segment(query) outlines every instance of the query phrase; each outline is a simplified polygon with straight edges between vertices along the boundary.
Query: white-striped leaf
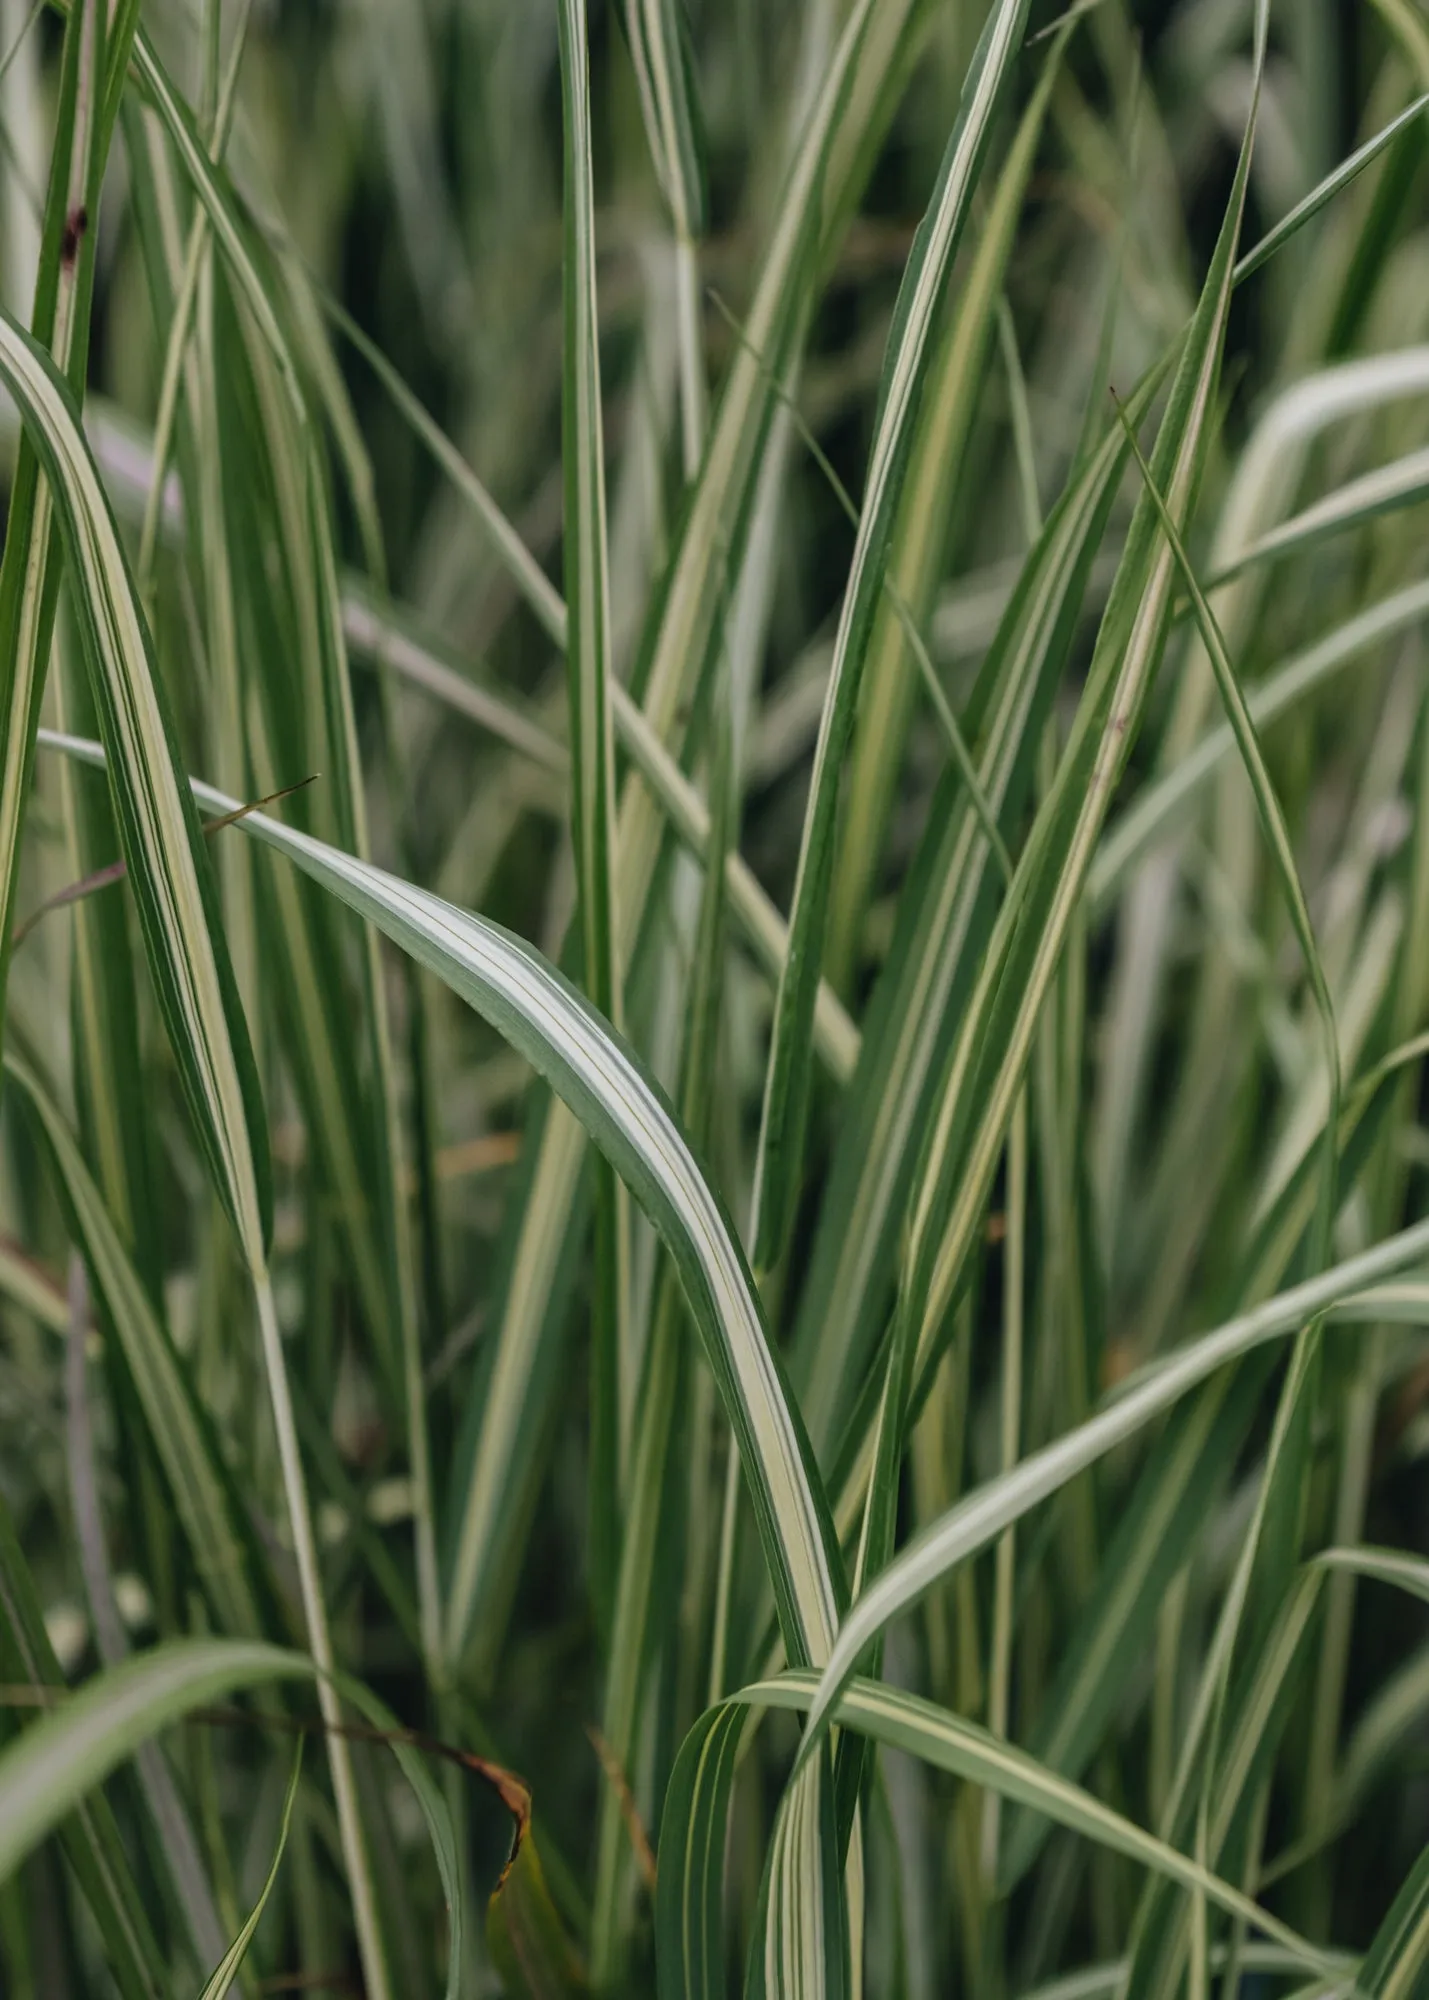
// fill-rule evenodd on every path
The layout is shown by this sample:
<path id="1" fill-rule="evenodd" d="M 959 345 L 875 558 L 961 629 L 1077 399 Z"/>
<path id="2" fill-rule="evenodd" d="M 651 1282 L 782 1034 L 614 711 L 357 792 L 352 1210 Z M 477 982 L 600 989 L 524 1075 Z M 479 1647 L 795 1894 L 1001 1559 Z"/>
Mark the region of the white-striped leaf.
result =
<path id="1" fill-rule="evenodd" d="M 915 1537 L 864 1592 L 844 1622 L 811 1718 L 811 1729 L 827 1720 L 838 1689 L 848 1681 L 866 1645 L 943 1577 L 1116 1446 L 1132 1436 L 1225 1365 L 1299 1329 L 1310 1320 L 1391 1274 L 1412 1266 L 1429 1252 L 1429 1222 L 1420 1222 L 1196 1339 L 1169 1359 L 1146 1370 L 1086 1423 L 1021 1462 L 1014 1470 L 982 1486 Z"/>
<path id="2" fill-rule="evenodd" d="M 1303 1966 L 1322 1973 L 1339 1966 L 1338 1958 L 1300 1937 L 1228 1883 L 1005 1741 L 917 1696 L 861 1678 L 848 1684 L 836 1704 L 835 1722 L 1024 1806 L 1155 1873 L 1195 1891 L 1231 1914 L 1254 1924 Z M 772 1707 L 807 1713 L 819 1698 L 819 1678 L 810 1672 L 791 1672 L 755 1683 L 700 1719 L 685 1741 L 667 1794 L 657 1895 L 657 1942 L 660 2000 L 713 2000 L 725 1992 L 720 1900 L 730 1801 L 739 1755 L 756 1710 Z"/>
<path id="3" fill-rule="evenodd" d="M 1343 484 L 1251 542 L 1237 558 L 1207 579 L 1211 589 L 1252 564 L 1266 563 L 1298 553 L 1330 535 L 1340 533 L 1390 511 L 1413 505 L 1429 492 L 1429 450 L 1420 449 Z"/>
<path id="4" fill-rule="evenodd" d="M 1142 791 L 1104 837 L 1088 875 L 1087 896 L 1094 914 L 1102 914 L 1138 863 L 1178 825 L 1234 750 L 1236 740 L 1228 723 L 1221 723 L 1202 737 L 1193 749 Z M 1255 726 L 1261 729 L 1301 701 L 1370 649 L 1429 620 L 1429 582 L 1417 582 L 1389 594 L 1272 670 L 1246 693 L 1246 707 Z"/>
<path id="5" fill-rule="evenodd" d="M 721 1201 L 707 1183 L 663 1094 L 636 1055 L 573 987 L 528 944 L 480 917 L 255 811 L 239 822 L 247 833 L 282 853 L 435 974 L 502 1033 L 547 1080 L 595 1140 L 651 1216 L 678 1267 L 747 1469 L 788 1649 L 801 1661 L 827 1658 L 842 1596 L 841 1561 L 801 1419 L 785 1388 L 782 1365 L 768 1340 L 756 1291 Z M 220 814 L 237 808 L 212 786 L 193 785 L 200 803 Z M 100 762 L 100 746 L 46 736 L 89 762 Z"/>
<path id="6" fill-rule="evenodd" d="M 701 234 L 705 225 L 705 177 L 702 121 L 695 77 L 688 44 L 688 28 L 681 0 L 625 0 L 623 15 L 640 95 L 642 116 L 653 161 L 678 239 L 689 241 Z"/>
<path id="7" fill-rule="evenodd" d="M 919 1317 L 917 1373 L 926 1371 L 946 1314 L 962 1281 L 1045 1000 L 1059 962 L 1113 791 L 1135 738 L 1164 640 L 1175 567 L 1150 498 L 1143 492 L 1137 503 L 1064 756 L 1023 851 L 942 1081 L 910 1217 L 904 1279 L 910 1309 Z M 1231 293 L 1232 263 L 1247 189 L 1254 118 L 1252 113 L 1213 258 L 1178 363 L 1150 465 L 1175 519 L 1187 516 L 1205 458 Z"/>

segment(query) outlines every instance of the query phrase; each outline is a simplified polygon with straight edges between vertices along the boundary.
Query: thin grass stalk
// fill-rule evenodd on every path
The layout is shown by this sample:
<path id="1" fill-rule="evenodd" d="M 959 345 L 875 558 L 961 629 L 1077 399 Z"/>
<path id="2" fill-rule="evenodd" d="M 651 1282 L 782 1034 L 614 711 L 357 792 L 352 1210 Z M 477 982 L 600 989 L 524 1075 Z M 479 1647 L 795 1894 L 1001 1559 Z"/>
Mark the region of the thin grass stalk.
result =
<path id="1" fill-rule="evenodd" d="M 594 232 L 586 0 L 562 0 L 559 14 L 564 136 L 564 316 L 563 419 L 564 522 L 570 715 L 572 839 L 576 863 L 583 985 L 596 1007 L 619 1029 L 624 1017 L 615 901 L 614 740 L 610 691 L 610 588 Z M 622 1516 L 632 1454 L 639 1361 L 630 1293 L 630 1212 L 614 1172 L 603 1163 L 598 1167 L 591 1346 L 589 1560 L 593 1593 L 601 1619 L 609 1621 L 616 1589 Z"/>
<path id="2" fill-rule="evenodd" d="M 1028 1187 L 1028 1102 L 1024 1091 L 1010 1129 L 1006 1174 L 1006 1231 L 1004 1244 L 1002 1369 L 999 1468 L 1004 1474 L 1012 1470 L 1020 1456 Z M 992 1735 L 1005 1738 L 1009 1733 L 1016 1566 L 1016 1529 L 1010 1526 L 996 1543 L 992 1626 L 988 1675 L 987 1722 Z M 984 1798 L 981 1838 L 982 1871 L 989 1891 L 993 1888 L 1000 1833 L 1000 1797 L 992 1792 Z"/>

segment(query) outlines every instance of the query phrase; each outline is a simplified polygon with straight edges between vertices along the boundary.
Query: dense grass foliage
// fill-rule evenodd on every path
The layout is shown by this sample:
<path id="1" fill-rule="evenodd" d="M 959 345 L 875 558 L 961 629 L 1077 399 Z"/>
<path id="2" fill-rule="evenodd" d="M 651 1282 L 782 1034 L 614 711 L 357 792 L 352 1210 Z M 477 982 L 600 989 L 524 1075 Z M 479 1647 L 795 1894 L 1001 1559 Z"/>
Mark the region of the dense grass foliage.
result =
<path id="1" fill-rule="evenodd" d="M 0 1993 L 22 2000 L 319 1993 L 911 2000 L 1256 2000 L 1429 1992 L 1429 575 L 1429 10 L 1413 0 L 354 0 L 0 0 L 0 413 L 7 495 L 0 617 Z"/>

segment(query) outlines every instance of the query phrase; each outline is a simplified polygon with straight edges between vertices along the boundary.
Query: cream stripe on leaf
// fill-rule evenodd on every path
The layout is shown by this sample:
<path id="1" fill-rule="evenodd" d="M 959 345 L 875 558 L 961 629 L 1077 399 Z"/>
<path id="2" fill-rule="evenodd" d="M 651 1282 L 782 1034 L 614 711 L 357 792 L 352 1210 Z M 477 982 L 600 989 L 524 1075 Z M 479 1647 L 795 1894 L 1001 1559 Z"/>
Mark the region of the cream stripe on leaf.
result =
<path id="1" fill-rule="evenodd" d="M 625 0 L 624 17 L 651 155 L 678 239 L 687 241 L 701 234 L 705 225 L 705 181 L 702 123 L 681 0 Z"/>

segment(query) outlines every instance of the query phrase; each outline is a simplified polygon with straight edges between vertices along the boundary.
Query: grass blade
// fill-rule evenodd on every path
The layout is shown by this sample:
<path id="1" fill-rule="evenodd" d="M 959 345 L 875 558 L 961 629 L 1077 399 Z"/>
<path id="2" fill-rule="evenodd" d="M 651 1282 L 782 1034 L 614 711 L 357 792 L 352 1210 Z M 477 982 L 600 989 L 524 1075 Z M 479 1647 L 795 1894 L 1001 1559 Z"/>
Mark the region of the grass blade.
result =
<path id="1" fill-rule="evenodd" d="M 610 685 L 609 564 L 597 304 L 586 10 L 584 0 L 561 0 L 559 14 L 564 136 L 564 337 L 563 404 L 564 532 L 571 765 L 571 823 L 577 875 L 583 987 L 597 1009 L 619 1029 L 623 1016 L 613 891 L 615 765 Z M 591 1360 L 590 1564 L 593 1594 L 600 1614 L 608 1618 L 614 1594 L 624 1488 L 629 1468 L 636 1368 L 630 1310 L 628 1217 L 616 1177 L 604 1166 L 598 1174 Z"/>
<path id="2" fill-rule="evenodd" d="M 278 1838 L 271 1863 L 258 1898 L 239 1932 L 218 1964 L 203 1990 L 200 2000 L 222 2000 L 241 1969 L 276 1882 L 286 1847 L 302 1764 L 302 1744 L 299 1740 L 283 1804 Z"/>
<path id="3" fill-rule="evenodd" d="M 1160 541 L 1156 512 L 1144 494 L 1131 527 L 1065 755 L 1017 868 L 940 1093 L 938 1117 L 927 1142 L 907 1255 L 909 1296 L 921 1320 L 917 1354 L 921 1373 L 960 1282 L 1031 1045 L 1038 1014 L 1060 955 L 1118 774 L 1125 764 L 1164 638 L 1174 561 Z M 1230 301 L 1230 270 L 1248 178 L 1252 119 L 1211 266 L 1179 362 L 1151 466 L 1178 513 L 1188 510 L 1208 444 L 1207 429 Z"/>
<path id="4" fill-rule="evenodd" d="M 997 0 L 968 75 L 958 118 L 899 293 L 880 393 L 880 414 L 816 752 L 791 909 L 789 954 L 777 1001 L 755 1173 L 753 1241 L 756 1269 L 772 1269 L 787 1238 L 807 1101 L 809 1036 L 825 927 L 841 766 L 852 728 L 863 665 L 881 597 L 892 528 L 930 356 L 933 321 L 960 243 L 989 142 L 992 122 L 1025 28 L 1026 0 Z"/>
<path id="5" fill-rule="evenodd" d="M 1211 578 L 1212 588 L 1252 564 L 1277 560 L 1307 548 L 1326 538 L 1400 507 L 1413 505 L 1429 492 L 1429 452 L 1420 451 L 1409 454 L 1341 486 L 1251 543 L 1238 559 Z"/>
<path id="6" fill-rule="evenodd" d="M 1037 1812 L 1156 1873 L 1207 1896 L 1220 1907 L 1256 1924 L 1302 1966 L 1328 1974 L 1337 1962 L 1197 1863 L 986 1731 L 900 1689 L 861 1679 L 849 1682 L 836 1703 L 836 1722 Z M 735 1753 L 748 1726 L 743 1709 L 775 1707 L 810 1713 L 820 1693 L 816 1674 L 793 1672 L 752 1684 L 732 1701 L 704 1716 L 684 1745 L 668 1803 L 680 1829 L 668 1878 L 662 1868 L 659 1929 L 661 2000 L 724 1992 L 715 1981 L 722 1963 L 713 1931 L 718 1912 L 701 1893 L 711 1856 L 722 1854 Z"/>
<path id="7" fill-rule="evenodd" d="M 126 2000 L 158 2000 L 166 1989 L 159 1951 L 137 1886 L 131 1874 L 115 1819 L 105 1799 L 81 1799 L 60 1832 L 65 1851 L 102 1937 L 109 1965 Z M 0 1662 L 7 1673 L 28 1688 L 51 1690 L 63 1687 L 63 1678 L 51 1647 L 34 1582 L 14 1532 L 8 1507 L 0 1498 Z"/>
<path id="8" fill-rule="evenodd" d="M 891 534 L 885 586 L 905 605 L 915 626 L 925 626 L 947 537 L 949 516 L 959 496 L 995 314 L 1065 38 L 1050 52 L 992 192 L 988 216 L 929 375 L 912 441 L 897 521 Z M 851 749 L 836 871 L 831 889 L 827 960 L 832 981 L 842 990 L 856 958 L 856 943 L 881 843 L 916 690 L 904 656 L 905 635 L 891 599 L 877 614 L 864 671 L 859 713 Z"/>
<path id="9" fill-rule="evenodd" d="M 988 1483 L 915 1538 L 869 1587 L 845 1621 L 827 1671 L 826 1688 L 836 1688 L 866 1647 L 893 1618 L 913 1604 L 939 1579 L 1039 1503 L 1227 1363 L 1252 1352 L 1265 1341 L 1282 1338 L 1360 1289 L 1416 1261 L 1429 1245 L 1429 1225 L 1417 1225 L 1291 1289 L 1196 1340 L 1173 1357 L 1145 1371 L 1140 1379 L 1073 1433 L 1023 1460 L 1012 1475 Z M 814 1721 L 827 1710 L 822 1697 Z"/>
<path id="10" fill-rule="evenodd" d="M 911 875 L 893 951 L 869 1008 L 865 1030 L 867 1054 L 848 1106 L 796 1331 L 795 1377 L 818 1450 L 828 1452 L 848 1420 L 882 1322 L 897 1255 L 897 1234 L 931 1113 L 931 1089 L 948 1050 L 993 918 L 991 858 L 972 810 L 949 772 L 935 797 L 923 850 Z M 1009 834 L 1025 804 L 1036 742 L 1072 643 L 1095 549 L 1105 529 L 1127 451 L 1115 430 L 1104 441 L 1052 512 L 1004 613 L 970 709 L 981 734 L 978 775 Z M 1148 402 L 1161 377 L 1155 371 L 1137 397 Z"/>
<path id="11" fill-rule="evenodd" d="M 12 320 L 0 320 L 0 371 L 19 405 L 42 458 L 63 526 L 75 585 L 74 598 L 102 728 L 115 753 L 110 769 L 115 810 L 166 1020 L 197 1132 L 246 1254 L 261 1265 L 269 1220 L 266 1135 L 257 1081 L 225 951 L 214 942 L 213 895 L 192 799 L 175 780 L 174 735 L 118 533 L 63 382 L 47 357 Z"/>
<path id="12" fill-rule="evenodd" d="M 651 727 L 678 756 L 725 636 L 732 580 L 740 575 L 763 471 L 772 462 L 775 403 L 766 370 L 785 381 L 797 363 L 823 261 L 871 164 L 866 148 L 881 129 L 921 21 L 920 0 L 898 0 L 878 8 L 859 0 L 828 62 L 819 57 L 817 90 L 802 127 L 749 318 L 750 341 L 765 365 L 743 352 L 731 366 L 663 584 L 657 594 L 632 684 Z M 479 1632 L 486 1665 L 501 1634 L 497 1601 L 512 1570 L 516 1538 L 528 1517 L 538 1470 L 523 1441 L 542 1432 L 564 1330 L 559 1275 L 570 1255 L 566 1234 L 584 1164 L 581 1129 L 557 1107 L 546 1122 L 513 1242 L 486 1402 L 473 1416 L 455 1463 L 447 1651 L 464 1656 Z M 617 823 L 617 909 L 627 954 L 633 958 L 645 923 L 662 842 L 659 810 L 639 781 L 625 785 Z M 822 47 L 811 23 L 811 46 Z"/>
<path id="13" fill-rule="evenodd" d="M 199 1708 L 210 1706 L 233 1694 L 285 1680 L 318 1678 L 313 1662 L 302 1655 L 257 1641 L 189 1640 L 156 1647 L 96 1676 L 74 1697 L 30 1727 L 0 1755 L 0 1881 L 9 1876 L 26 1853 L 145 1741 Z M 418 1801 L 441 1873 L 452 1929 L 448 2000 L 455 2000 L 461 1949 L 462 1910 L 454 1837 L 445 1805 L 418 1755 L 405 1741 L 389 1711 L 360 1684 L 342 1676 L 341 1691 L 377 1728 L 394 1735 L 392 1749 Z"/>
<path id="14" fill-rule="evenodd" d="M 491 1022 L 549 1081 L 599 1143 L 656 1225 L 678 1268 L 751 1477 L 764 1545 L 791 1653 L 813 1656 L 828 1649 L 836 1622 L 841 1577 L 826 1508 L 796 1406 L 790 1403 L 738 1243 L 660 1091 L 638 1058 L 532 948 L 497 926 L 255 811 L 238 822 L 256 838 L 272 846 L 424 964 Z M 204 804 L 225 798 L 208 786 L 194 787 Z M 99 745 L 73 746 L 91 762 L 98 761 Z"/>

